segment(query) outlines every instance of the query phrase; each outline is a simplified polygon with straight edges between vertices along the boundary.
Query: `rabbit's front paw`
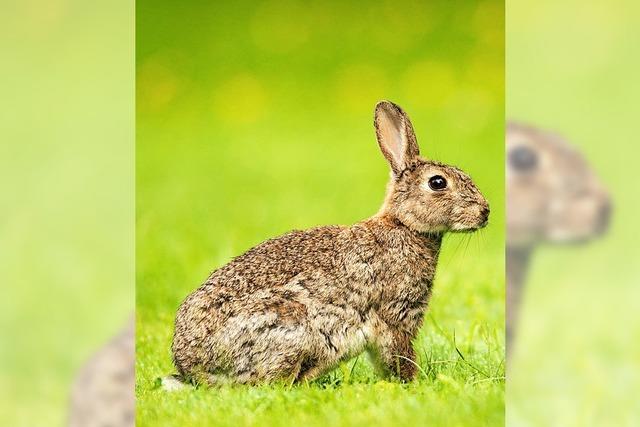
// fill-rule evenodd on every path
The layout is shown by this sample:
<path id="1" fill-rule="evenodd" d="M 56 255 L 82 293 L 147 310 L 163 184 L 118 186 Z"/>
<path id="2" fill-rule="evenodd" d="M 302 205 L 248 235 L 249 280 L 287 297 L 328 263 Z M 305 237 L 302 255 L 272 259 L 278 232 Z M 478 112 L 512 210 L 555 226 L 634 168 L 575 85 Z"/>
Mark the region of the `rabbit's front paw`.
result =
<path id="1" fill-rule="evenodd" d="M 415 352 L 412 346 L 411 338 L 404 334 L 399 334 L 389 332 L 383 336 L 379 343 L 373 346 L 369 351 L 371 357 L 379 373 L 386 377 L 391 376 L 396 377 L 402 381 L 406 382 L 414 379 L 418 369 L 418 365 L 416 361 Z"/>

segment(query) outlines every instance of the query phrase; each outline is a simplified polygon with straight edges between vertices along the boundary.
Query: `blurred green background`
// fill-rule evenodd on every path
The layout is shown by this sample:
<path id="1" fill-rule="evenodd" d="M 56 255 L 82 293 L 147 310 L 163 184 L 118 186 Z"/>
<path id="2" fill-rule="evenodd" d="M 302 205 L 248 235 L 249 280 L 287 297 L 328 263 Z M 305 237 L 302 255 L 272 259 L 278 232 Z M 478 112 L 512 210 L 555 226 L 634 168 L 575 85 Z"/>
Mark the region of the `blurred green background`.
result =
<path id="1" fill-rule="evenodd" d="M 134 235 L 135 231 L 134 144 L 135 129 L 134 102 L 134 9 L 129 1 L 25 0 L 0 3 L 0 48 L 3 54 L 0 76 L 2 82 L 2 105 L 0 115 L 0 319 L 0 424 L 4 426 L 48 426 L 67 425 L 70 387 L 79 367 L 123 327 L 134 308 Z"/>
<path id="2" fill-rule="evenodd" d="M 137 6 L 137 420 L 140 425 L 343 425 L 415 423 L 437 425 L 501 425 L 504 417 L 504 284 L 503 237 L 504 7 L 500 1 L 438 2 L 393 1 L 327 2 L 268 1 L 264 2 L 179 2 L 138 0 Z M 412 118 L 424 156 L 457 165 L 469 172 L 492 205 L 491 225 L 480 234 L 446 237 L 435 285 L 435 295 L 418 343 L 422 371 L 417 382 L 407 385 L 378 381 L 362 357 L 313 383 L 287 390 L 280 386 L 231 387 L 220 390 L 190 389 L 172 394 L 156 389 L 156 378 L 173 372 L 170 351 L 174 315 L 180 302 L 215 269 L 259 242 L 292 229 L 325 224 L 349 224 L 374 214 L 382 202 L 389 170 L 376 144 L 372 123 L 374 104 L 384 98 L 402 105 Z"/>
<path id="3" fill-rule="evenodd" d="M 640 206 L 637 182 L 638 133 L 636 127 L 639 110 L 640 87 L 637 83 L 640 67 L 638 47 L 640 3 L 624 0 L 585 2 L 574 0 L 560 2 L 552 1 L 508 0 L 507 5 L 507 117 L 557 131 L 565 136 L 582 151 L 611 194 L 614 206 L 612 223 L 608 235 L 581 246 L 541 247 L 535 255 L 525 297 L 520 331 L 508 378 L 507 417 L 509 425 L 574 426 L 639 425 L 640 419 L 637 397 L 640 393 L 640 324 L 637 307 L 640 296 L 638 260 L 640 251 L 637 241 L 637 213 Z"/>

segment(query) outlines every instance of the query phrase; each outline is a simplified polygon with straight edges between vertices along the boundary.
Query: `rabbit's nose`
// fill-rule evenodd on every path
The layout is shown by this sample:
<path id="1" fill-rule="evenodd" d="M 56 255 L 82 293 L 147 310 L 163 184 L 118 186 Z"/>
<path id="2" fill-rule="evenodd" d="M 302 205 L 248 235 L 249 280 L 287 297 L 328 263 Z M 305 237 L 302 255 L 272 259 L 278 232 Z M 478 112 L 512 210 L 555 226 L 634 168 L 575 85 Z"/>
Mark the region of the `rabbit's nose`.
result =
<path id="1" fill-rule="evenodd" d="M 481 223 L 481 227 L 483 227 L 487 225 L 488 223 L 488 221 L 490 210 L 488 206 L 483 206 L 481 209 L 480 213 Z"/>
<path id="2" fill-rule="evenodd" d="M 481 209 L 481 215 L 485 220 L 489 220 L 488 219 L 490 213 L 490 210 L 488 206 L 486 206 Z"/>

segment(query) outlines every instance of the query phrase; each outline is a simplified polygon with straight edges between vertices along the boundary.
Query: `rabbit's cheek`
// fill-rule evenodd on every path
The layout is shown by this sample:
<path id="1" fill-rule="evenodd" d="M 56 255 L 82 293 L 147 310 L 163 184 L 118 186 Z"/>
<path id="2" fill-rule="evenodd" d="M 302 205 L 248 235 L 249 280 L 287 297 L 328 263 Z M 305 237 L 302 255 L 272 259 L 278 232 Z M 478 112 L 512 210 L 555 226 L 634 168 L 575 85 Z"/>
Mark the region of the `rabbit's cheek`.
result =
<path id="1" fill-rule="evenodd" d="M 475 203 L 461 208 L 457 208 L 453 210 L 451 230 L 456 231 L 471 231 L 485 226 L 488 222 L 489 210 L 486 204 Z"/>
<path id="2" fill-rule="evenodd" d="M 457 211 L 452 217 L 450 228 L 453 231 L 466 231 L 474 228 L 469 214 L 463 211 Z"/>
<path id="3" fill-rule="evenodd" d="M 609 206 L 608 201 L 595 198 L 582 198 L 584 199 L 574 200 L 565 203 L 558 201 L 550 204 L 548 223 L 548 228 L 546 234 L 547 239 L 554 242 L 568 242 L 588 239 L 600 234 L 605 227 L 609 216 Z"/>

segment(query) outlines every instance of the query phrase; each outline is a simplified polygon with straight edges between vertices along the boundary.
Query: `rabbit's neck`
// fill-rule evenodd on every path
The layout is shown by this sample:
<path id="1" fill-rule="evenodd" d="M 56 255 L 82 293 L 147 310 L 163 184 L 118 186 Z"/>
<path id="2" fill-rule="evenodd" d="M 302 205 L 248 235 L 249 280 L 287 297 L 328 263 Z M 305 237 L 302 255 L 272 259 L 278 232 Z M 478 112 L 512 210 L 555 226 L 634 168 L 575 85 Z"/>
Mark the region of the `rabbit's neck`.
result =
<path id="1" fill-rule="evenodd" d="M 506 277 L 508 283 L 514 286 L 521 287 L 526 275 L 530 261 L 532 250 L 530 247 L 515 247 L 507 246 L 506 251 Z"/>
<path id="2" fill-rule="evenodd" d="M 443 233 L 422 233 L 412 229 L 405 225 L 399 220 L 392 215 L 383 213 L 374 216 L 363 222 L 372 233 L 376 236 L 376 240 L 388 247 L 398 245 L 405 247 L 411 247 L 437 259 L 443 237 Z"/>
<path id="3" fill-rule="evenodd" d="M 507 302 L 506 306 L 507 314 L 506 325 L 507 349 L 510 348 L 517 325 L 518 315 L 524 283 L 530 262 L 532 251 L 532 247 L 519 247 L 507 246 L 506 251 L 506 278 L 507 282 L 506 297 Z"/>
<path id="4" fill-rule="evenodd" d="M 373 245 L 375 254 L 368 263 L 376 278 L 372 286 L 366 286 L 367 292 L 374 292 L 371 298 L 380 309 L 377 314 L 383 319 L 394 318 L 407 319 L 403 327 L 406 330 L 415 332 L 421 323 L 430 296 L 443 234 L 423 234 L 411 229 L 390 216 L 376 216 L 361 223 L 371 234 L 376 245 Z M 405 311 L 397 312 L 398 306 L 403 306 Z"/>

